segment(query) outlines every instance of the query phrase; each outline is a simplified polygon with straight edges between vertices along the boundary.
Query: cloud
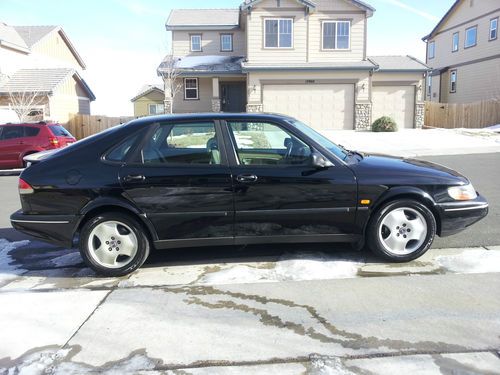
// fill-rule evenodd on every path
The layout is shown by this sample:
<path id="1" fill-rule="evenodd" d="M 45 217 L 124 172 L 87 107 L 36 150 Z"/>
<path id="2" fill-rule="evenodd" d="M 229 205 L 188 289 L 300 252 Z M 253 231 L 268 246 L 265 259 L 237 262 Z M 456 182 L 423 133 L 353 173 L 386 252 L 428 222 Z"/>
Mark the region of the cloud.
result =
<path id="1" fill-rule="evenodd" d="M 438 17 L 408 5 L 399 0 L 381 0 L 383 1 L 403 9 L 420 16 L 426 19 L 436 22 L 437 22 L 441 19 Z"/>

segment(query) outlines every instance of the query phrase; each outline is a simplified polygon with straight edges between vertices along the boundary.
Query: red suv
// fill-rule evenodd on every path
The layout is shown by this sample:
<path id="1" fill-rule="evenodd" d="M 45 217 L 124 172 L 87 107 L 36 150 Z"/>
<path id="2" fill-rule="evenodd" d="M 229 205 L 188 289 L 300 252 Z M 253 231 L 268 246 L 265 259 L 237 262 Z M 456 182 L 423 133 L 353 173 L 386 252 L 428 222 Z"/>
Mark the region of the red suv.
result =
<path id="1" fill-rule="evenodd" d="M 77 141 L 61 124 L 40 122 L 38 123 L 10 124 L 0 125 L 0 169 L 15 168 L 21 168 L 25 166 L 23 158 L 27 155 L 46 150 L 61 148 Z"/>

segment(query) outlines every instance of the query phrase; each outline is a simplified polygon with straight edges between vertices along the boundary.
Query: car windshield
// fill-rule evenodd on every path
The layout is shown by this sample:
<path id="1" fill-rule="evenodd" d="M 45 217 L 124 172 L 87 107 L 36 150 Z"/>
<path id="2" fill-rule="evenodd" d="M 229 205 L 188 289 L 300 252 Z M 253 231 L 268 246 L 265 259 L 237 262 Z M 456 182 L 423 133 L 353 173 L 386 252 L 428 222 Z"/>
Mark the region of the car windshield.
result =
<path id="1" fill-rule="evenodd" d="M 50 130 L 51 130 L 55 137 L 56 136 L 69 137 L 73 136 L 62 126 L 60 125 L 49 125 Z"/>
<path id="2" fill-rule="evenodd" d="M 288 120 L 288 122 L 303 133 L 316 142 L 325 148 L 329 150 L 342 160 L 345 160 L 349 154 L 347 150 L 340 146 L 336 144 L 327 138 L 311 128 L 307 125 L 297 120 L 291 119 L 293 120 Z"/>

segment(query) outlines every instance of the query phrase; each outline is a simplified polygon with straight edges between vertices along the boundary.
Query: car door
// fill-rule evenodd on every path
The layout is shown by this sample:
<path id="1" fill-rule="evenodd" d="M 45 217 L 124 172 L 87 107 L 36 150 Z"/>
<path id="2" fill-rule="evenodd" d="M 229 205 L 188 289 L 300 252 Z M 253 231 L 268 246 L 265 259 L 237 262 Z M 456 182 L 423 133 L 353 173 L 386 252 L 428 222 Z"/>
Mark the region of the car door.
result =
<path id="1" fill-rule="evenodd" d="M 22 126 L 14 125 L 10 126 L 8 125 L 2 127 L 0 138 L 0 167 L 5 168 L 13 168 L 21 166 L 20 161 L 20 156 L 24 149 L 23 138 L 24 134 Z"/>
<path id="2" fill-rule="evenodd" d="M 235 209 L 235 229 L 236 243 L 279 241 L 348 241 L 352 239 L 356 209 L 357 193 L 356 183 L 352 171 L 338 161 L 330 168 L 317 168 L 312 165 L 312 155 L 315 150 L 295 132 L 282 124 L 256 120 L 227 121 L 224 128 L 232 148 L 227 150 L 232 159 L 231 166 L 233 177 Z"/>
<path id="3" fill-rule="evenodd" d="M 155 246 L 164 247 L 195 246 L 199 244 L 231 244 L 233 240 L 233 227 L 234 211 L 230 170 L 227 163 L 223 145 L 220 141 L 220 125 L 214 121 L 200 120 L 179 122 L 166 122 L 153 125 L 132 160 L 120 169 L 120 180 L 125 193 L 148 217 L 156 229 L 159 241 Z"/>

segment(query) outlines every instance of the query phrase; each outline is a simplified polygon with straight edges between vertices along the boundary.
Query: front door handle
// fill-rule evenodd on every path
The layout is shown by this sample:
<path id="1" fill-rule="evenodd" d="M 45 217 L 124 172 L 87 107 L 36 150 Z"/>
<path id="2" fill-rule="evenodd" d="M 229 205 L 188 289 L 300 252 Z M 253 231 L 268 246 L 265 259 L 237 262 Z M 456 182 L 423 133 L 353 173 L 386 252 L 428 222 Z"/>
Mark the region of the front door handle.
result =
<path id="1" fill-rule="evenodd" d="M 246 174 L 241 174 L 243 175 L 238 175 L 236 178 L 237 181 L 243 183 L 248 183 L 255 182 L 259 179 L 258 178 L 256 175 Z"/>
<path id="2" fill-rule="evenodd" d="M 147 178 L 143 175 L 129 175 L 125 177 L 124 176 L 124 181 L 127 182 L 136 182 L 143 181 Z"/>

